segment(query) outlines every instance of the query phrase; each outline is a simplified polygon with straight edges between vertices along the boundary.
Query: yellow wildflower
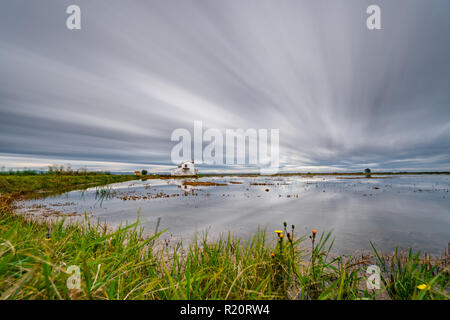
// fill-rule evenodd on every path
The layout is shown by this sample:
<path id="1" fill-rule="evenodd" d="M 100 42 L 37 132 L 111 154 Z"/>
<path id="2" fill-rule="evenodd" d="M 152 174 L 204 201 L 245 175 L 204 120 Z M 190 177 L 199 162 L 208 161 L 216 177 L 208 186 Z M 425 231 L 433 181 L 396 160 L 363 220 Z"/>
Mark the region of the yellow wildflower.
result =
<path id="1" fill-rule="evenodd" d="M 426 290 L 424 289 L 429 290 L 430 290 L 430 286 L 425 284 L 421 284 L 416 287 L 420 290 Z"/>

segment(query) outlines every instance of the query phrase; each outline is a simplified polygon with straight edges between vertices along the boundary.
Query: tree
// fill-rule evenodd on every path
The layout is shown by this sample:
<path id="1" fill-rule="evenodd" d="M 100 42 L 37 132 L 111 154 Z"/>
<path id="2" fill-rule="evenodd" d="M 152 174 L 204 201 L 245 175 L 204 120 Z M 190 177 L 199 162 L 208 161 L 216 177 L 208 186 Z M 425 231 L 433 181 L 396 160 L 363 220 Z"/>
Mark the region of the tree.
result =
<path id="1" fill-rule="evenodd" d="M 148 171 L 147 170 L 143 170 L 141 171 L 142 175 L 147 175 Z"/>

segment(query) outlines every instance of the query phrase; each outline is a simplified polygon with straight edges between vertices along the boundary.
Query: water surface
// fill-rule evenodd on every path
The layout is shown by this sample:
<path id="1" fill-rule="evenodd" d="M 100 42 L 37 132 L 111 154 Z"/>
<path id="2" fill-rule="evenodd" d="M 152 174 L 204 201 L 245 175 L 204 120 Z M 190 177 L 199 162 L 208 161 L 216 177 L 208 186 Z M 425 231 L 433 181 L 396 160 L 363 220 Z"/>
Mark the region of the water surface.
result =
<path id="1" fill-rule="evenodd" d="M 173 179 L 163 180 L 131 181 L 83 191 L 73 191 L 57 196 L 24 202 L 20 212 L 36 215 L 45 214 L 51 216 L 56 212 L 66 215 L 84 212 L 113 226 L 136 221 L 139 212 L 141 224 L 148 233 L 152 233 L 160 217 L 160 229 L 169 228 L 164 236 L 176 240 L 190 240 L 196 232 L 200 233 L 207 230 L 209 238 L 215 238 L 229 231 L 234 234 L 246 238 L 260 227 L 268 230 L 279 229 L 284 221 L 295 225 L 298 233 L 307 234 L 313 229 L 320 231 L 332 231 L 335 238 L 335 252 L 348 253 L 370 249 L 369 240 L 373 241 L 380 250 L 390 252 L 398 245 L 401 249 L 411 247 L 434 254 L 441 254 L 450 240 L 450 175 L 406 175 L 379 177 L 371 179 L 339 176 L 291 177 L 206 177 L 195 181 L 227 184 L 216 186 L 198 186 L 184 185 L 186 180 Z"/>

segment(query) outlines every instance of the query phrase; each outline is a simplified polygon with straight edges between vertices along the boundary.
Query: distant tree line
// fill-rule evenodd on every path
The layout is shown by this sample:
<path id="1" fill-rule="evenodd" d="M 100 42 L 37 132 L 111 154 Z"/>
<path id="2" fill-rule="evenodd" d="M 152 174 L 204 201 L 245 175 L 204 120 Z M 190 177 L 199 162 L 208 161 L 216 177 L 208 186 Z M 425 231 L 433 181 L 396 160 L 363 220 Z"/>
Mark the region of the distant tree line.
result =
<path id="1" fill-rule="evenodd" d="M 107 171 L 96 171 L 98 172 L 89 171 L 85 168 L 81 168 L 76 170 L 72 169 L 70 165 L 66 166 L 62 165 L 53 165 L 49 166 L 47 171 L 41 170 L 30 170 L 26 169 L 22 170 L 7 170 L 4 166 L 1 168 L 0 175 L 18 175 L 22 176 L 29 175 L 110 175 L 111 173 Z"/>

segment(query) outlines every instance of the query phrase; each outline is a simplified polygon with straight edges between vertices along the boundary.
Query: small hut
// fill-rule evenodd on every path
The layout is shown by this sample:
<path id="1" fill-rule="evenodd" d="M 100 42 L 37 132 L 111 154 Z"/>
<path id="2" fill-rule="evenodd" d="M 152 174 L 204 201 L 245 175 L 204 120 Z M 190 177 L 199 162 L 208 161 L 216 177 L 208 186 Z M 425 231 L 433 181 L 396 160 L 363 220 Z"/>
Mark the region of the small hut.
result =
<path id="1" fill-rule="evenodd" d="M 194 161 L 186 161 L 188 162 L 184 162 L 178 165 L 178 167 L 172 170 L 171 173 L 172 176 L 195 176 L 198 174 L 198 170 L 194 168 Z"/>

